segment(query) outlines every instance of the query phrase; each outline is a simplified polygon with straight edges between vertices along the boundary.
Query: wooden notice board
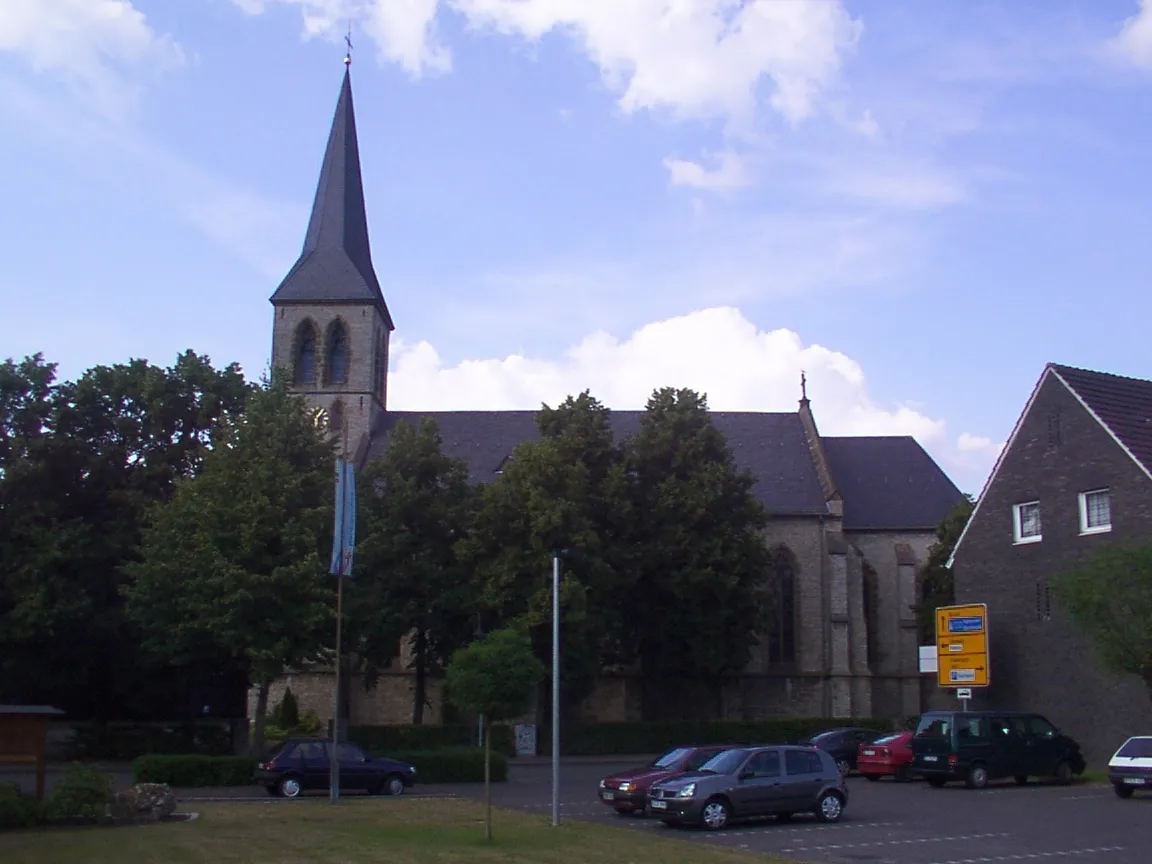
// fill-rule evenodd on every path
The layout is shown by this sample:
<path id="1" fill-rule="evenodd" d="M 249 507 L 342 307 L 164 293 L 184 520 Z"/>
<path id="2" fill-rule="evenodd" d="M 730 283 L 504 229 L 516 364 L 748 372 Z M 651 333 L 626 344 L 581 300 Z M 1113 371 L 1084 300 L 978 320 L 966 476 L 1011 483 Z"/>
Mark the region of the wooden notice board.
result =
<path id="1" fill-rule="evenodd" d="M 46 753 L 48 723 L 52 718 L 64 715 L 63 711 L 50 706 L 0 705 L 0 764 L 24 764 L 36 770 L 36 796 L 42 801 L 45 791 Z"/>

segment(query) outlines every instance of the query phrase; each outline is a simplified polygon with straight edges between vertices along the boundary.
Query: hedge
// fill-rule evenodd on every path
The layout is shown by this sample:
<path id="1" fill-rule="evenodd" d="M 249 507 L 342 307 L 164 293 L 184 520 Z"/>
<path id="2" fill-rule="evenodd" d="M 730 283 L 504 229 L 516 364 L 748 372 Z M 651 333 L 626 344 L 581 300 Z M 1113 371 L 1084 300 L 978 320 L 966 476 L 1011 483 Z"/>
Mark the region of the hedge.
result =
<path id="1" fill-rule="evenodd" d="M 255 760 L 248 757 L 211 757 L 195 755 L 150 755 L 137 758 L 133 763 L 133 783 L 163 783 L 173 787 L 193 788 L 255 785 L 254 772 Z M 413 764 L 417 770 L 418 784 L 481 782 L 484 776 L 484 757 L 482 748 L 457 747 L 430 751 L 369 751 L 375 755 Z M 491 776 L 494 781 L 507 780 L 508 760 L 504 754 L 493 751 L 491 758 Z"/>
<path id="2" fill-rule="evenodd" d="M 153 753 L 179 754 L 226 755 L 232 752 L 233 743 L 230 730 L 225 725 L 208 723 L 190 724 L 136 724 L 100 726 L 95 724 L 77 727 L 75 737 L 65 746 L 69 759 L 82 761 L 98 759 L 126 760 Z"/>
<path id="3" fill-rule="evenodd" d="M 388 756 L 391 751 L 433 751 L 448 748 L 467 748 L 475 746 L 477 741 L 477 726 L 462 724 L 440 725 L 353 726 L 348 729 L 348 739 L 366 750 Z M 505 725 L 486 726 L 486 732 L 490 732 L 493 752 L 499 752 L 510 757 L 516 753 L 512 727 Z"/>
<path id="4" fill-rule="evenodd" d="M 416 784 L 483 782 L 484 777 L 484 750 L 478 747 L 457 747 L 431 751 L 397 751 L 375 754 L 416 766 Z M 491 779 L 496 782 L 507 781 L 508 759 L 504 754 L 493 750 L 491 757 Z"/>
<path id="5" fill-rule="evenodd" d="M 143 755 L 133 761 L 133 783 L 160 783 L 183 788 L 253 785 L 256 760 L 250 757 L 235 756 L 167 755 Z"/>
<path id="6" fill-rule="evenodd" d="M 568 756 L 654 754 L 687 744 L 747 744 L 794 743 L 827 729 L 846 726 L 857 726 L 884 731 L 891 731 L 901 723 L 888 718 L 775 718 L 751 721 L 674 721 L 586 724 L 570 724 L 562 729 L 561 753 Z M 551 746 L 547 730 L 542 730 L 540 745 L 545 751 Z"/>

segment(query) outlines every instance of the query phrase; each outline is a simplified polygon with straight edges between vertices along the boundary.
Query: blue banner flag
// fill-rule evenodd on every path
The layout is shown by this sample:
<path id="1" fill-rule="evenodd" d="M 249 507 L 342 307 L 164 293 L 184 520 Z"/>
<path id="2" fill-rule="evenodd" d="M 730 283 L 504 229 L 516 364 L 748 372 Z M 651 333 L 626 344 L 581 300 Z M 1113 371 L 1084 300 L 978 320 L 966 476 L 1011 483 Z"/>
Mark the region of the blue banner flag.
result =
<path id="1" fill-rule="evenodd" d="M 354 466 L 347 460 L 337 457 L 336 464 L 335 510 L 332 560 L 330 564 L 330 575 L 351 576 L 355 541 L 356 507 L 357 509 Z"/>

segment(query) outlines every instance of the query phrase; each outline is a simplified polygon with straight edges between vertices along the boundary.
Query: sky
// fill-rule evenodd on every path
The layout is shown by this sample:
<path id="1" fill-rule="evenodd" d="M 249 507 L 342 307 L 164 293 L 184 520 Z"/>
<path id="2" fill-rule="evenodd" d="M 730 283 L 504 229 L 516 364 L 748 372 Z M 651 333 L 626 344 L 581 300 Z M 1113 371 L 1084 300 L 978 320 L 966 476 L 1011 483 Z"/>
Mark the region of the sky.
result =
<path id="1" fill-rule="evenodd" d="M 913 434 L 964 491 L 976 494 L 1048 361 L 1143 377 L 1152 245 L 1152 171 L 1146 170 L 1152 121 L 1152 0 L 159 0 L 0 0 L 0 358 L 42 353 L 68 379 L 93 366 L 141 357 L 165 366 L 190 348 L 257 378 L 267 370 L 273 313 L 267 300 L 300 252 L 351 31 L 353 84 L 374 263 L 395 323 L 388 407 L 405 410 L 536 408 L 587 389 L 611 408 L 640 408 L 657 386 L 695 387 L 716 410 L 795 411 L 801 370 L 823 434 Z"/>

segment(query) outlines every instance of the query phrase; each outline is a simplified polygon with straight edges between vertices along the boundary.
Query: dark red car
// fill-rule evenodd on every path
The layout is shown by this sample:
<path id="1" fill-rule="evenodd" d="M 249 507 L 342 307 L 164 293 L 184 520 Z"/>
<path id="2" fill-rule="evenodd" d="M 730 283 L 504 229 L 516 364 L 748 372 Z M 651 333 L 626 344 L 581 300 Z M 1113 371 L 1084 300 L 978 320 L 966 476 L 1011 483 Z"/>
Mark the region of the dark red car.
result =
<path id="1" fill-rule="evenodd" d="M 914 732 L 908 731 L 884 736 L 860 745 L 857 760 L 857 770 L 869 780 L 875 781 L 884 776 L 891 776 L 898 782 L 907 782 L 913 778 L 912 767 L 913 755 L 911 744 Z"/>
<path id="2" fill-rule="evenodd" d="M 733 749 L 735 745 L 699 745 L 674 748 L 646 765 L 612 774 L 602 779 L 599 785 L 599 798 L 606 805 L 612 807 L 619 813 L 644 813 L 646 806 L 646 798 L 649 787 L 655 782 L 664 780 L 683 772 L 696 770 L 711 758 L 729 749 Z"/>

